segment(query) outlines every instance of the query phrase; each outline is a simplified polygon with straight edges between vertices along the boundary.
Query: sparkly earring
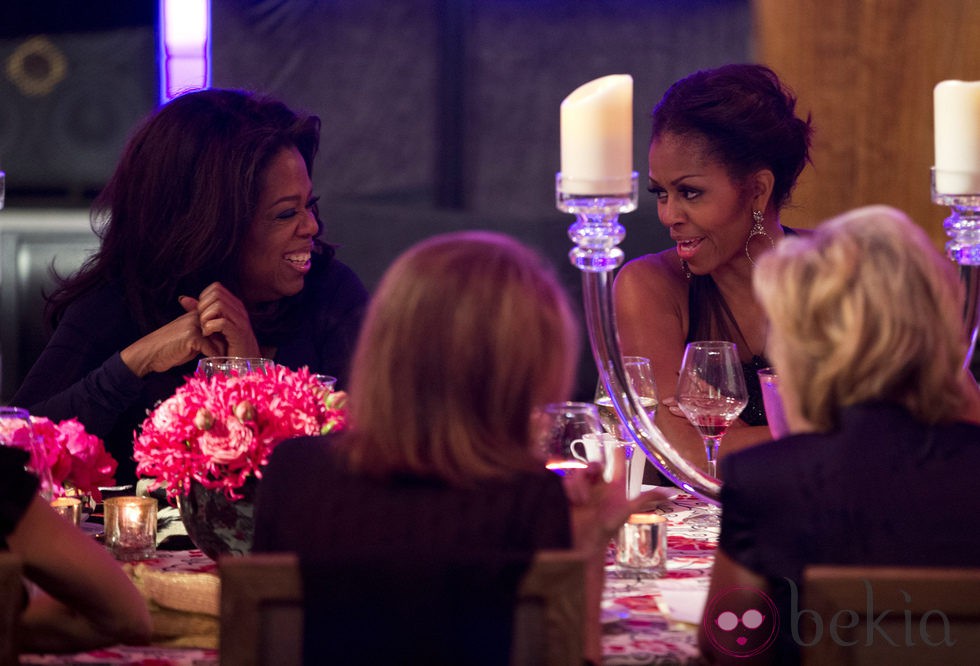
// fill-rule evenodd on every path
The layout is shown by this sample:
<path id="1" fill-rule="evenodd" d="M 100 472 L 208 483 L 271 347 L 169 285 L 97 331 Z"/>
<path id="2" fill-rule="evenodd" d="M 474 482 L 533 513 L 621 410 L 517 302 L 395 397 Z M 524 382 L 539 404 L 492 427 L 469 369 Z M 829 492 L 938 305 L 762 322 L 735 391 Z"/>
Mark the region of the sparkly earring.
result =
<path id="1" fill-rule="evenodd" d="M 763 236 L 769 241 L 771 248 L 775 248 L 775 243 L 772 237 L 768 234 L 763 225 L 764 219 L 764 215 L 763 211 L 757 210 L 753 210 L 752 215 L 754 223 L 746 240 L 745 247 L 745 253 L 753 267 L 755 263 L 749 251 L 749 245 L 751 240 L 757 236 Z"/>
<path id="2" fill-rule="evenodd" d="M 690 280 L 692 276 L 687 261 L 682 259 L 681 264 L 682 268 L 687 279 Z"/>

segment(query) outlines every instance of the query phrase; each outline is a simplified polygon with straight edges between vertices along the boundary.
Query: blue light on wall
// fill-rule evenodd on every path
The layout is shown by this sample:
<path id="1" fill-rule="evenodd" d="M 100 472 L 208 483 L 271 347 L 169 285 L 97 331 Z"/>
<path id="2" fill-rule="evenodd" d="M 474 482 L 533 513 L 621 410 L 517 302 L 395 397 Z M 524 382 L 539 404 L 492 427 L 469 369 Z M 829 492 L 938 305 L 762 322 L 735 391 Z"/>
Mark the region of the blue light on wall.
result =
<path id="1" fill-rule="evenodd" d="M 160 0 L 160 30 L 161 104 L 166 102 L 184 92 L 209 87 L 211 82 L 210 53 L 210 0 Z"/>

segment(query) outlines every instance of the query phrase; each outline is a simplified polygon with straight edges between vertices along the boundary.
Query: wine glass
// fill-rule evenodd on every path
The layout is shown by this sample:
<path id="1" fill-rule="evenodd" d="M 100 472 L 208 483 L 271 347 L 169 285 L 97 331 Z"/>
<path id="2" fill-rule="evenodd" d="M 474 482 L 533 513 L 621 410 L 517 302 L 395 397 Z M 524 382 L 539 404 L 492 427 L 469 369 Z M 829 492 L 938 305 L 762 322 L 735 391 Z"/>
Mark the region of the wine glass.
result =
<path id="1" fill-rule="evenodd" d="M 735 344 L 727 341 L 699 341 L 686 344 L 676 391 L 678 405 L 703 438 L 708 462 L 708 472 L 717 478 L 717 454 L 721 441 L 727 430 L 748 403 L 745 380 Z M 695 519 L 695 523 L 718 525 L 718 509 L 712 506 L 712 511 L 701 520 Z"/>
<path id="2" fill-rule="evenodd" d="M 600 420 L 598 410 L 594 404 L 583 402 L 548 403 L 537 410 L 534 416 L 539 435 L 539 444 L 547 468 L 563 476 L 574 471 L 586 469 L 590 463 L 599 463 L 605 473 L 606 463 L 606 455 L 605 446 L 602 438 L 603 430 Z"/>
<path id="3" fill-rule="evenodd" d="M 313 374 L 312 376 L 315 382 L 324 388 L 327 393 L 334 391 L 338 380 L 333 376 L 325 374 Z"/>
<path id="4" fill-rule="evenodd" d="M 247 374 L 251 372 L 262 372 L 268 374 L 273 371 L 275 364 L 271 359 L 263 358 L 229 357 L 204 357 L 198 363 L 196 373 L 210 379 L 217 374 L 232 376 Z"/>
<path id="5" fill-rule="evenodd" d="M 628 495 L 633 496 L 638 493 L 640 484 L 633 484 L 633 457 L 635 445 L 625 426 L 619 418 L 612 401 L 601 378 L 598 382 L 594 399 L 603 426 L 606 432 L 615 436 L 624 450 Z M 649 359 L 641 356 L 623 356 L 623 365 L 630 388 L 651 421 L 655 418 L 658 402 L 657 391 Z M 635 471 L 642 474 L 643 459 L 640 460 L 640 469 Z"/>
<path id="6" fill-rule="evenodd" d="M 28 461 L 25 465 L 25 469 L 39 479 L 38 493 L 46 500 L 50 502 L 53 496 L 54 484 L 50 466 L 43 443 L 35 434 L 30 414 L 26 409 L 10 406 L 2 406 L 0 410 L 0 446 L 8 446 L 26 451 L 29 455 Z"/>

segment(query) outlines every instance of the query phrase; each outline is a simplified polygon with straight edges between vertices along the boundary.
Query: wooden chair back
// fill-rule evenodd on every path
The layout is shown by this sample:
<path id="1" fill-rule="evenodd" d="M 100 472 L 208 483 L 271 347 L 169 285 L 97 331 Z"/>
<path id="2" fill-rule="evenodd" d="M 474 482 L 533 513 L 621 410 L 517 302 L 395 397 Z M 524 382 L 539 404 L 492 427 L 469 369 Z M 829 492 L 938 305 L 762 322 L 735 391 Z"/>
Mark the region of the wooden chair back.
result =
<path id="1" fill-rule="evenodd" d="M 219 564 L 221 580 L 220 662 L 228 666 L 297 666 L 303 663 L 303 600 L 302 577 L 298 558 L 293 554 L 254 554 L 244 557 L 223 557 Z M 583 632 L 585 613 L 585 555 L 572 551 L 543 551 L 536 554 L 518 589 L 511 657 L 512 666 L 563 666 L 583 663 Z"/>
<path id="2" fill-rule="evenodd" d="M 19 557 L 8 552 L 0 552 L 0 666 L 16 666 L 18 662 L 18 652 L 15 632 L 18 619 L 24 599 L 24 592 L 22 578 L 22 564 Z"/>
<path id="3" fill-rule="evenodd" d="M 867 567 L 861 566 L 812 566 L 805 570 L 800 616 L 788 620 L 797 622 L 803 644 L 801 651 L 803 663 L 809 665 L 873 665 L 892 663 L 907 665 L 926 664 L 976 664 L 980 658 L 980 568 Z"/>

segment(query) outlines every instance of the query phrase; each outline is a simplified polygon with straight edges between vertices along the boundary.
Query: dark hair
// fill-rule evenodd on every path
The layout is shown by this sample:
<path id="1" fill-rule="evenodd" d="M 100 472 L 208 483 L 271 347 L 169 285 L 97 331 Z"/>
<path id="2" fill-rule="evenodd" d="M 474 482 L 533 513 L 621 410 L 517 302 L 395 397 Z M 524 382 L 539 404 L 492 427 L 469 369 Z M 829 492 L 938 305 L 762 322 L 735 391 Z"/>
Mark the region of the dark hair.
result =
<path id="1" fill-rule="evenodd" d="M 101 239 L 100 249 L 74 275 L 62 280 L 49 299 L 48 319 L 52 328 L 73 300 L 97 286 L 114 282 L 123 290 L 125 301 L 143 332 L 155 329 L 181 312 L 176 297 L 186 294 L 196 297 L 204 287 L 218 279 L 237 295 L 240 282 L 238 258 L 257 208 L 264 172 L 279 150 L 293 146 L 301 153 L 310 174 L 319 143 L 320 120 L 315 116 L 296 114 L 280 101 L 239 90 L 212 89 L 187 93 L 170 101 L 142 124 L 129 141 L 110 180 L 92 206 L 93 223 Z"/>
<path id="2" fill-rule="evenodd" d="M 651 142 L 665 134 L 699 136 L 706 141 L 710 152 L 727 167 L 731 176 L 737 180 L 760 168 L 769 168 L 775 177 L 772 199 L 777 208 L 781 208 L 788 200 L 797 178 L 808 161 L 812 129 L 809 114 L 805 121 L 795 116 L 796 98 L 771 69 L 757 64 L 731 64 L 712 69 L 698 71 L 674 83 L 653 110 Z"/>

